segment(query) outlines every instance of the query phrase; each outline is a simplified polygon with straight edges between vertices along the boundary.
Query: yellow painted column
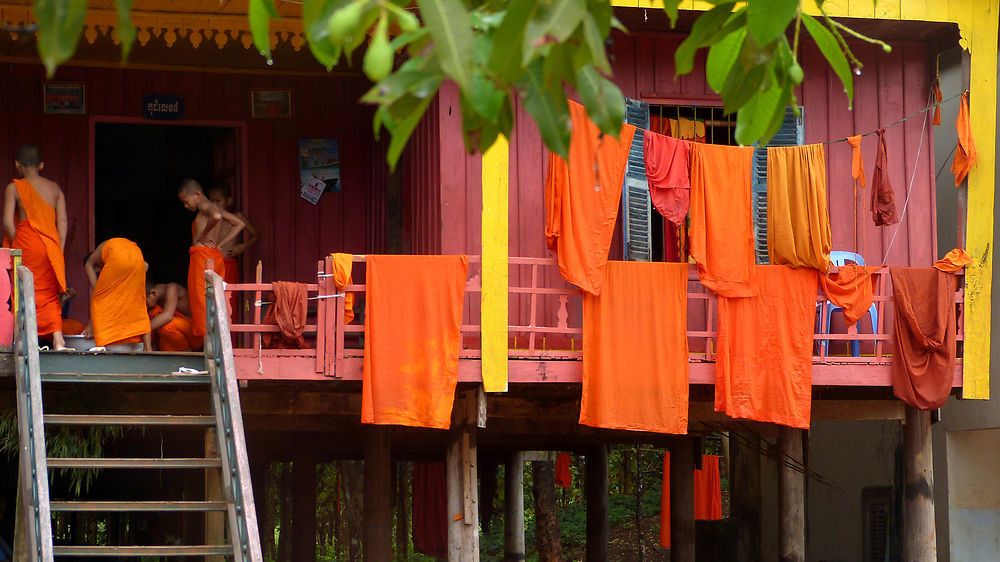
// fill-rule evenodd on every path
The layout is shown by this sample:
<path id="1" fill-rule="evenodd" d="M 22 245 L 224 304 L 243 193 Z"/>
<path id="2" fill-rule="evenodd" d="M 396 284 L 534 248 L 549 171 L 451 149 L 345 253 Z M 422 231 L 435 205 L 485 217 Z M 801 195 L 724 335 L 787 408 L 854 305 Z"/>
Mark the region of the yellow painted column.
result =
<path id="1" fill-rule="evenodd" d="M 508 140 L 501 135 L 482 156 L 482 261 L 481 316 L 482 375 L 484 392 L 506 392 L 508 387 L 508 288 L 509 280 L 508 257 L 508 228 L 509 146 Z"/>
<path id="2" fill-rule="evenodd" d="M 964 45 L 971 54 L 970 81 L 970 118 L 978 152 L 978 162 L 972 169 L 968 177 L 968 214 L 966 240 L 966 249 L 974 260 L 966 269 L 965 340 L 963 366 L 963 398 L 988 399 L 990 395 L 991 297 L 994 217 L 996 106 L 998 0 L 967 0 L 967 8 L 957 17 Z"/>

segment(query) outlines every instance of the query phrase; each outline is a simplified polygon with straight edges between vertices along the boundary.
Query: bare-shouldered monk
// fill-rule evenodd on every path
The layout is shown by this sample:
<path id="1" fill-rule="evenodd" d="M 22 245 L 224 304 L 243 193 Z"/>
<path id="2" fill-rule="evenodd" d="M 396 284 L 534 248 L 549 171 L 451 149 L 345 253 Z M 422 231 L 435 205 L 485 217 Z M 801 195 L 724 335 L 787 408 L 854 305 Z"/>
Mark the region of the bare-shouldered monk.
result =
<path id="1" fill-rule="evenodd" d="M 11 246 L 22 251 L 22 263 L 32 272 L 34 280 L 38 335 L 43 336 L 51 335 L 54 349 L 64 349 L 60 295 L 66 291 L 64 251 L 67 234 L 67 214 L 64 194 L 57 183 L 41 176 L 44 165 L 39 147 L 32 145 L 24 145 L 16 152 L 15 167 L 23 179 L 16 179 L 7 186 L 4 197 L 3 225 L 5 235 L 12 241 Z"/>
<path id="2" fill-rule="evenodd" d="M 158 306 L 163 310 L 151 319 L 151 328 L 155 330 L 160 328 L 172 320 L 177 312 L 189 318 L 192 314 L 187 289 L 178 283 L 162 283 L 160 284 L 151 284 L 147 292 L 147 308 L 151 310 Z"/>

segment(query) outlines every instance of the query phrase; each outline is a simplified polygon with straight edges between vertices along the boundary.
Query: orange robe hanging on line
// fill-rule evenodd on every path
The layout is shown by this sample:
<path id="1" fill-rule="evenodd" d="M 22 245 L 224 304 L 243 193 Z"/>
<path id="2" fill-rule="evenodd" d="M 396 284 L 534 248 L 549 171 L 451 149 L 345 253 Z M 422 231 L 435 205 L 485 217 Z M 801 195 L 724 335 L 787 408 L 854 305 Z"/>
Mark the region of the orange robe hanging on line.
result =
<path id="1" fill-rule="evenodd" d="M 611 429 L 686 434 L 688 429 L 689 367 L 687 328 L 687 264 L 679 263 L 610 261 L 607 267 L 601 296 L 584 295 L 583 346 L 583 380 L 579 424 Z"/>
<path id="2" fill-rule="evenodd" d="M 751 200 L 751 166 L 753 155 L 753 148 L 693 143 L 691 149 L 690 253 L 697 263 L 700 282 L 720 296 L 743 297 L 752 296 L 755 258 Z"/>
<path id="3" fill-rule="evenodd" d="M 782 266 L 757 266 L 755 295 L 749 298 L 728 298 L 720 296 L 718 300 L 718 350 L 716 366 L 715 410 L 725 412 L 729 417 L 776 423 L 808 430 L 810 422 L 813 336 L 817 297 L 817 272 L 811 269 Z"/>
<path id="4" fill-rule="evenodd" d="M 225 275 L 224 257 L 219 249 L 200 246 L 190 246 L 189 251 L 190 258 L 187 285 L 191 311 L 192 331 L 195 336 L 204 336 L 206 332 L 206 282 L 204 273 L 208 266 L 208 260 L 213 260 L 213 270 L 221 276 Z"/>
<path id="5" fill-rule="evenodd" d="M 262 342 L 264 346 L 269 348 L 298 349 L 305 347 L 305 341 L 303 336 L 308 314 L 308 306 L 307 285 L 301 283 L 276 281 L 273 284 L 273 302 L 262 320 L 264 324 L 279 325 L 280 333 L 266 333 L 262 335 Z"/>
<path id="6" fill-rule="evenodd" d="M 329 255 L 332 259 L 333 269 L 333 278 L 335 287 L 338 292 L 345 292 L 344 301 L 344 325 L 348 324 L 353 321 L 355 316 L 354 309 L 354 294 L 343 290 L 352 282 L 353 255 L 345 253 L 333 253 Z"/>
<path id="7" fill-rule="evenodd" d="M 958 141 L 952 165 L 950 170 L 955 176 L 955 185 L 959 186 L 965 179 L 967 175 L 978 159 L 978 154 L 972 134 L 968 103 L 968 91 L 961 95 L 960 109 L 956 122 L 956 128 L 958 136 Z"/>
<path id="8" fill-rule="evenodd" d="M 649 186 L 651 202 L 656 210 L 674 225 L 681 225 L 685 221 L 690 204 L 690 167 L 689 160 L 690 142 L 646 131 L 643 140 L 643 149 L 646 175 Z"/>
<path id="9" fill-rule="evenodd" d="M 846 324 L 850 326 L 854 324 L 867 313 L 873 303 L 874 295 L 874 279 L 871 275 L 879 270 L 879 266 L 861 266 L 854 264 L 847 264 L 839 267 L 837 272 L 833 272 L 819 277 L 827 298 L 834 304 L 842 308 Z"/>
<path id="10" fill-rule="evenodd" d="M 854 249 L 856 253 L 863 251 L 864 243 L 864 238 L 863 227 L 859 228 L 860 221 L 858 212 L 859 204 L 859 187 L 864 188 L 866 185 L 863 156 L 861 150 L 862 135 L 857 135 L 847 138 L 847 142 L 852 148 L 852 173 L 854 190 L 853 193 L 853 212 L 855 245 Z"/>
<path id="11" fill-rule="evenodd" d="M 934 263 L 934 267 L 938 270 L 951 273 L 961 270 L 973 261 L 971 256 L 963 249 L 959 248 L 955 248 L 947 253 L 943 258 Z"/>
<path id="12" fill-rule="evenodd" d="M 895 194 L 888 175 L 888 166 L 885 139 L 885 129 L 879 129 L 875 132 L 878 137 L 878 141 L 876 157 L 871 184 L 871 210 L 875 226 L 886 226 L 899 222 L 895 201 Z"/>
<path id="13" fill-rule="evenodd" d="M 719 455 L 702 455 L 702 469 L 694 469 L 694 516 L 696 520 L 722 520 L 721 482 L 719 467 Z M 670 548 L 670 536 L 670 452 L 665 450 L 663 463 L 661 495 L 660 534 L 660 546 Z"/>
<path id="14" fill-rule="evenodd" d="M 768 247 L 771 264 L 814 268 L 824 274 L 828 269 L 832 244 L 832 235 L 827 201 L 825 152 L 822 144 L 767 148 L 767 195 Z"/>
<path id="15" fill-rule="evenodd" d="M 141 341 L 141 336 L 151 332 L 146 299 L 145 283 L 146 277 L 146 265 L 141 251 L 135 243 L 124 238 L 113 238 L 104 242 L 101 255 L 103 264 L 91 297 L 91 320 L 96 346 L 106 346 L 121 343 L 133 343 Z"/>
<path id="16" fill-rule="evenodd" d="M 174 317 L 164 325 L 156 330 L 157 346 L 158 351 L 175 351 L 180 352 L 202 349 L 204 339 L 193 335 L 191 320 L 180 312 L 175 310 Z M 160 314 L 163 310 L 161 306 L 156 306 L 148 311 L 150 319 Z"/>
<path id="17" fill-rule="evenodd" d="M 623 125 L 618 141 L 609 135 L 602 135 L 596 125 L 587 117 L 585 107 L 570 100 L 569 109 L 572 121 L 572 133 L 568 162 L 554 154 L 550 154 L 545 185 L 546 226 L 545 233 L 548 248 L 557 254 L 559 269 L 563 278 L 590 294 L 599 295 L 620 204 L 628 154 L 636 128 L 630 125 Z"/>
<path id="18" fill-rule="evenodd" d="M 456 385 L 461 337 L 462 311 L 469 257 L 462 255 L 368 255 L 366 273 L 366 302 L 362 402 L 362 423 L 449 429 Z"/>
<path id="19" fill-rule="evenodd" d="M 567 488 L 571 487 L 572 483 L 571 462 L 571 458 L 569 453 L 558 453 L 555 468 L 555 485 L 560 487 Z"/>
<path id="20" fill-rule="evenodd" d="M 66 289 L 64 256 L 56 224 L 56 210 L 39 196 L 29 181 L 22 179 L 13 179 L 20 201 L 27 218 L 16 225 L 16 235 L 10 247 L 22 250 L 22 264 L 32 272 L 35 289 L 35 300 L 38 335 L 43 336 L 62 330 L 62 308 L 59 297 Z"/>

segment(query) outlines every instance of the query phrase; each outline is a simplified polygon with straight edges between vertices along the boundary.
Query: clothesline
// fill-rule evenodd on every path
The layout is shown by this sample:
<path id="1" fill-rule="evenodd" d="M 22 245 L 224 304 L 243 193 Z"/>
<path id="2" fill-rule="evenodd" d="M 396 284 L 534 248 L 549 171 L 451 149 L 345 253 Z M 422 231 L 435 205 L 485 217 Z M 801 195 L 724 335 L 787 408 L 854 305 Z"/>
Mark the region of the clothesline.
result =
<path id="1" fill-rule="evenodd" d="M 879 127 L 882 129 L 887 129 L 932 110 L 938 107 L 944 103 L 950 101 L 959 97 L 966 92 L 968 92 L 968 88 L 953 95 L 943 99 L 939 102 L 931 104 L 922 109 L 917 111 L 883 127 Z M 847 142 L 848 138 L 844 138 L 825 141 L 820 144 L 831 144 L 841 142 Z M 875 134 L 876 130 L 872 130 L 872 131 L 859 135 L 863 137 Z"/>

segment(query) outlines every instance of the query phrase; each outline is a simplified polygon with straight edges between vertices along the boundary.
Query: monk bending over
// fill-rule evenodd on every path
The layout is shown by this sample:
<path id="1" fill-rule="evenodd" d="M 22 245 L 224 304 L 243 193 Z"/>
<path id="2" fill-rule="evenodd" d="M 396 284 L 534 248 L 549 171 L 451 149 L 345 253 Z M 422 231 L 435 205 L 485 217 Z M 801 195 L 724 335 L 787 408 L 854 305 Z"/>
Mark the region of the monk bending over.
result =
<path id="1" fill-rule="evenodd" d="M 11 241 L 11 247 L 22 251 L 22 263 L 33 273 L 38 336 L 51 336 L 54 349 L 65 349 L 62 327 L 62 315 L 60 295 L 66 291 L 64 253 L 67 233 L 67 215 L 64 195 L 58 184 L 39 175 L 44 166 L 39 147 L 25 144 L 16 152 L 15 167 L 23 179 L 14 179 L 5 190 L 3 222 L 4 233 Z"/>
<path id="2" fill-rule="evenodd" d="M 208 261 L 212 260 L 212 269 L 224 279 L 225 271 L 224 257 L 219 248 L 228 246 L 242 231 L 244 223 L 240 218 L 229 212 L 221 209 L 206 197 L 199 183 L 191 178 L 182 182 L 178 191 L 178 197 L 188 210 L 197 212 L 192 229 L 193 241 L 189 251 L 190 257 L 188 279 L 188 291 L 193 325 L 192 329 L 195 336 L 204 336 L 206 332 L 206 284 L 204 272 L 208 267 Z M 222 235 L 221 222 L 230 225 L 229 231 Z"/>
<path id="3" fill-rule="evenodd" d="M 112 238 L 102 243 L 86 258 L 85 269 L 91 288 L 91 331 L 98 347 L 142 342 L 146 351 L 152 350 L 150 323 L 146 307 L 146 271 L 148 267 L 138 246 L 126 238 Z"/>
<path id="4" fill-rule="evenodd" d="M 200 350 L 203 346 L 203 339 L 193 335 L 190 317 L 190 306 L 187 289 L 177 283 L 155 284 L 147 282 L 147 297 L 146 302 L 150 319 L 150 327 L 157 337 L 157 348 L 162 351 L 179 351 Z"/>

